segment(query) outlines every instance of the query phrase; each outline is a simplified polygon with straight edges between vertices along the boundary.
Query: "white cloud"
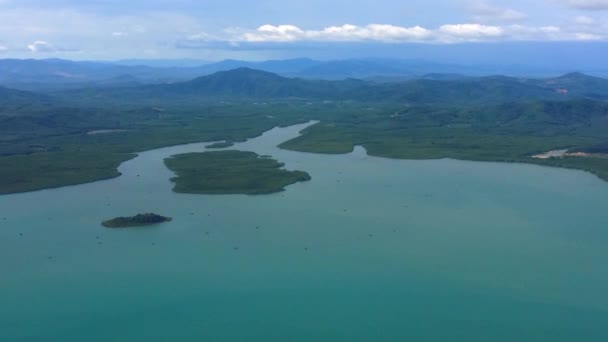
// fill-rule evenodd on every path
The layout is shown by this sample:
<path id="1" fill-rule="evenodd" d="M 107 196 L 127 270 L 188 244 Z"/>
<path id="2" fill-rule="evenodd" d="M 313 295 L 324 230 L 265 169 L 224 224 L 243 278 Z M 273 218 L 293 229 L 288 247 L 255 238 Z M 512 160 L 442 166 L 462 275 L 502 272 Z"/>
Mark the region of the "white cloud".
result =
<path id="1" fill-rule="evenodd" d="M 295 26 L 291 25 L 280 25 L 276 26 L 270 25 L 263 25 L 254 32 L 246 33 L 242 36 L 242 40 L 249 42 L 285 42 L 296 41 L 305 36 L 305 32 L 299 28 Z"/>
<path id="2" fill-rule="evenodd" d="M 562 0 L 561 2 L 569 6 L 577 9 L 588 10 L 608 10 L 608 0 Z"/>
<path id="3" fill-rule="evenodd" d="M 476 24 L 457 24 L 455 25 L 444 25 L 439 28 L 439 32 L 448 40 L 454 39 L 459 40 L 466 40 L 473 41 L 490 38 L 497 38 L 505 35 L 505 31 L 502 27 L 496 26 L 491 26 Z"/>
<path id="4" fill-rule="evenodd" d="M 304 30 L 296 26 L 290 25 L 263 25 L 256 30 L 251 32 L 247 32 L 232 39 L 239 42 L 291 42 L 304 40 L 315 41 L 379 41 L 383 42 L 416 41 L 425 40 L 431 37 L 432 32 L 419 26 L 411 27 L 404 27 L 382 24 L 372 24 L 365 26 L 358 26 L 346 24 L 341 26 L 333 26 L 327 27 L 321 30 Z"/>
<path id="5" fill-rule="evenodd" d="M 397 41 L 415 41 L 428 39 L 432 34 L 430 30 L 418 26 L 410 27 L 401 27 L 392 25 L 373 24 L 363 27 L 350 25 L 336 26 L 329 27 L 318 33 L 320 35 L 335 40 L 369 40 L 390 42 Z"/>
<path id="6" fill-rule="evenodd" d="M 491 5 L 484 1 L 480 1 L 478 2 L 472 3 L 468 6 L 468 10 L 474 15 L 473 20 L 481 22 L 508 22 L 519 21 L 527 18 L 526 14 L 516 10 L 508 8 L 504 8 L 498 7 Z"/>
<path id="7" fill-rule="evenodd" d="M 8 51 L 8 48 L 5 46 L 1 44 L 0 45 L 0 53 L 4 53 Z"/>
<path id="8" fill-rule="evenodd" d="M 44 41 L 39 40 L 27 45 L 27 47 L 31 52 L 38 53 L 47 53 L 56 52 L 57 50 L 53 45 L 49 43 Z"/>
<path id="9" fill-rule="evenodd" d="M 532 26 L 515 24 L 507 25 L 486 25 L 475 23 L 466 23 L 462 24 L 448 24 L 432 29 L 417 26 L 411 27 L 403 27 L 392 25 L 373 24 L 362 26 L 351 25 L 331 26 L 317 30 L 309 30 L 293 25 L 264 25 L 254 30 L 234 29 L 227 29 L 224 36 L 213 36 L 203 33 L 191 35 L 177 43 L 178 47 L 189 48 L 209 48 L 226 46 L 237 47 L 243 44 L 292 44 L 302 42 L 368 42 L 391 43 L 449 43 L 503 41 L 561 41 L 594 40 L 605 39 L 603 34 L 581 27 L 570 27 L 566 29 L 555 26 Z"/>

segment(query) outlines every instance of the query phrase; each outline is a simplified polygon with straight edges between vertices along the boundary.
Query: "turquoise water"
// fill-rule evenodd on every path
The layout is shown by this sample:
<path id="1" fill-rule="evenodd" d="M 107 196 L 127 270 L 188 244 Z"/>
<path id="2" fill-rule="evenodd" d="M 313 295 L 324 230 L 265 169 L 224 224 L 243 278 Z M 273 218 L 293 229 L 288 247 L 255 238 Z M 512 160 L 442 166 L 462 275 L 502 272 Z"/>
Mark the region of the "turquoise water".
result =
<path id="1" fill-rule="evenodd" d="M 584 172 L 526 165 L 468 162 L 449 160 L 427 161 L 392 160 L 369 157 L 359 148 L 352 154 L 335 156 L 298 153 L 276 149 L 276 144 L 297 135 L 302 125 L 272 131 L 235 147 L 273 156 L 286 163 L 288 168 L 308 171 L 314 180 L 290 186 L 284 193 L 258 197 L 182 195 L 171 193 L 170 173 L 161 161 L 172 154 L 204 150 L 204 143 L 148 151 L 119 167 L 124 176 L 108 181 L 24 194 L 0 196 L 0 341 L 531 341 L 608 341 L 608 184 Z M 173 217 L 175 221 L 155 227 L 127 230 L 107 230 L 99 224 L 103 219 L 149 211 Z"/>

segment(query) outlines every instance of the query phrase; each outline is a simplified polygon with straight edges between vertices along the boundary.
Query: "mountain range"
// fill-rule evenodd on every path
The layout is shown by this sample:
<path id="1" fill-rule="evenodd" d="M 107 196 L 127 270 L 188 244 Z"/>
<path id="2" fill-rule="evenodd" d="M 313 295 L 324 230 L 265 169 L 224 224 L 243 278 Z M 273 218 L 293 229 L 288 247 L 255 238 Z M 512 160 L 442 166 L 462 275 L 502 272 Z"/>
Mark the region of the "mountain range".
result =
<path id="1" fill-rule="evenodd" d="M 105 98 L 120 102 L 139 102 L 145 100 L 170 101 L 177 102 L 187 99 L 239 98 L 244 99 L 304 99 L 403 103 L 407 104 L 460 105 L 518 102 L 532 100 L 564 100 L 584 98 L 602 100 L 608 99 L 608 79 L 577 73 L 573 73 L 551 78 L 524 78 L 501 76 L 471 77 L 422 78 L 380 83 L 373 81 L 356 79 L 330 80 L 309 79 L 283 76 L 271 72 L 241 67 L 239 68 L 215 73 L 180 82 L 145 85 L 129 83 L 132 79 L 128 77 L 122 77 L 123 83 L 90 86 L 75 90 L 56 90 L 39 95 L 38 92 L 33 92 L 0 87 L 0 101 L 2 107 L 23 105 L 42 104 L 49 101 L 50 97 L 68 99 L 72 98 L 84 101 Z"/>
<path id="2" fill-rule="evenodd" d="M 536 69 L 534 75 L 527 69 L 515 66 L 471 66 L 431 62 L 420 60 L 380 59 L 359 59 L 324 61 L 302 58 L 296 59 L 255 62 L 232 60 L 226 60 L 212 63 L 201 61 L 199 66 L 195 61 L 165 63 L 141 60 L 137 60 L 110 62 L 72 61 L 57 59 L 34 60 L 4 59 L 0 60 L 0 86 L 24 90 L 44 91 L 90 87 L 135 87 L 148 84 L 166 84 L 182 82 L 223 71 L 246 68 L 269 72 L 288 77 L 325 80 L 339 80 L 354 78 L 373 81 L 380 83 L 401 82 L 407 80 L 452 80 L 500 74 L 514 76 L 543 76 L 556 75 L 555 71 Z"/>
<path id="3" fill-rule="evenodd" d="M 247 99 L 253 101 L 276 99 L 305 99 L 341 101 L 384 102 L 417 105 L 421 104 L 438 105 L 479 105 L 541 100 L 557 100 L 588 99 L 603 100 L 608 99 L 608 80 L 601 78 L 578 73 L 567 74 L 559 77 L 540 79 L 499 76 L 475 77 L 448 79 L 417 79 L 386 83 L 381 83 L 356 79 L 332 80 L 321 80 L 286 77 L 274 73 L 246 68 L 239 68 L 199 77 L 189 81 L 165 84 L 134 87 L 86 89 L 67 93 L 69 97 L 93 100 L 103 98 L 121 102 L 141 103 L 145 101 L 168 102 L 176 103 L 190 101 L 226 99 Z"/>

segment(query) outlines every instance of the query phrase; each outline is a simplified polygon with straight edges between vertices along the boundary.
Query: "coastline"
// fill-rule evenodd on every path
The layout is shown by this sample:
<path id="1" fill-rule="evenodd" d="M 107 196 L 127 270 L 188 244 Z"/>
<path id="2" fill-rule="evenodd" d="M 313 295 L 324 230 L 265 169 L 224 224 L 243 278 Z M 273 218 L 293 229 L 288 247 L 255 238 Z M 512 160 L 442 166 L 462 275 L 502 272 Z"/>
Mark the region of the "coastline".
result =
<path id="1" fill-rule="evenodd" d="M 378 153 L 370 153 L 363 143 L 355 146 L 347 152 L 341 151 L 330 152 L 302 150 L 286 147 L 289 142 L 300 137 L 304 136 L 305 130 L 319 123 L 320 121 L 312 120 L 307 122 L 288 126 L 287 127 L 291 127 L 307 125 L 298 131 L 298 136 L 289 138 L 281 143 L 277 144 L 277 148 L 287 151 L 322 154 L 327 155 L 337 155 L 353 153 L 354 147 L 360 146 L 364 149 L 367 156 L 381 158 L 400 160 L 430 160 L 451 159 L 463 161 L 480 162 L 514 163 L 535 165 L 581 171 L 589 173 L 608 183 L 608 173 L 585 165 L 578 165 L 582 160 L 589 159 L 596 159 L 605 160 L 608 165 L 608 155 L 602 155 L 580 152 L 576 152 L 568 153 L 567 150 L 555 150 L 529 157 L 509 158 L 464 158 L 452 157 L 448 155 L 441 157 L 417 158 L 407 158 L 395 157 Z M 21 191 L 14 191 L 0 192 L 0 196 L 4 196 L 50 190 L 89 184 L 114 179 L 119 177 L 123 174 L 118 170 L 123 163 L 130 161 L 137 157 L 142 153 L 168 148 L 182 146 L 204 144 L 202 151 L 210 145 L 225 142 L 220 140 L 218 141 L 204 141 L 169 145 L 133 153 L 129 157 L 125 159 L 113 170 L 114 174 L 100 177 L 80 182 L 74 182 L 49 186 Z M 535 156 L 543 156 L 548 153 L 557 151 L 561 157 L 557 157 L 535 158 Z M 271 129 L 248 139 L 249 140 L 257 138 L 272 130 Z M 237 150 L 240 143 L 236 143 L 233 147 Z M 272 129 L 286 127 L 277 126 Z"/>

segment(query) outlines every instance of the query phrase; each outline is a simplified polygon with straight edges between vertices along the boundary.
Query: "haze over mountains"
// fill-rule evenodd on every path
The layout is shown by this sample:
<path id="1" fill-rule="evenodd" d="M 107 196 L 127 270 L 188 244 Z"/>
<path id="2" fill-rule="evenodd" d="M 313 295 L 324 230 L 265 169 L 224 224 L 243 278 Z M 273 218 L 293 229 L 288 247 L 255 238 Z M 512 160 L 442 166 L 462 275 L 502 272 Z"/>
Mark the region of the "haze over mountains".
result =
<path id="1" fill-rule="evenodd" d="M 94 101 L 100 99 L 112 100 L 117 103 L 144 103 L 162 105 L 166 103 L 190 103 L 202 101 L 212 101 L 241 99 L 254 102 L 273 99 L 354 101 L 363 102 L 389 102 L 405 104 L 453 105 L 478 105 L 540 100 L 557 100 L 584 99 L 603 100 L 608 99 L 608 80 L 579 73 L 572 73 L 556 77 L 540 79 L 499 76 L 469 77 L 437 80 L 425 78 L 383 83 L 356 79 L 334 80 L 324 80 L 287 77 L 265 71 L 246 68 L 238 68 L 196 78 L 188 81 L 165 84 L 142 85 L 137 87 L 93 88 L 57 93 L 58 97 Z"/>
<path id="2" fill-rule="evenodd" d="M 188 60 L 163 62 L 157 61 L 135 60 L 112 62 L 72 61 L 58 59 L 30 60 L 8 59 L 0 60 L 0 86 L 24 90 L 42 91 L 91 87 L 137 86 L 147 84 L 161 84 L 182 82 L 218 72 L 241 68 L 248 68 L 275 73 L 281 76 L 325 80 L 340 80 L 353 78 L 383 82 L 397 82 L 414 79 L 451 80 L 482 76 L 497 75 L 545 77 L 555 76 L 579 70 L 547 68 L 537 68 L 533 70 L 524 66 L 511 66 L 498 65 L 472 66 L 415 60 L 387 59 L 354 59 L 323 61 L 301 58 L 300 59 L 274 60 L 255 62 L 228 60 L 212 63 Z M 608 74 L 597 70 L 593 74 L 601 76 Z"/>
<path id="3" fill-rule="evenodd" d="M 26 117 L 34 118 L 36 126 L 40 118 L 45 116 L 44 126 L 50 117 L 61 118 L 51 126 L 83 121 L 83 115 L 88 116 L 84 121 L 96 123 L 103 118 L 100 113 L 111 107 L 123 106 L 142 109 L 144 114 L 149 112 L 150 108 L 181 107 L 185 106 L 196 107 L 209 103 L 230 103 L 235 101 L 250 104 L 280 101 L 307 103 L 337 102 L 354 103 L 393 103 L 402 106 L 431 106 L 437 108 L 470 108 L 474 106 L 481 111 L 497 112 L 495 109 L 481 109 L 506 105 L 499 112 L 510 112 L 504 108 L 518 104 L 525 104 L 524 108 L 534 108 L 534 102 L 544 107 L 544 102 L 592 101 L 596 105 L 604 106 L 608 96 L 608 79 L 575 73 L 549 78 L 521 78 L 502 76 L 468 77 L 437 80 L 423 78 L 384 83 L 354 79 L 336 80 L 322 80 L 287 77 L 265 71 L 246 68 L 238 68 L 195 78 L 191 80 L 164 84 L 100 86 L 42 92 L 33 92 L 0 87 L 0 118 L 21 117 L 22 121 L 3 122 L 11 126 L 17 125 L 27 131 L 32 124 Z M 97 108 L 92 111 L 72 111 L 64 108 Z M 579 102 L 576 107 L 587 112 L 586 106 Z M 567 121 L 575 124 L 578 113 Z M 448 111 L 440 116 L 451 116 Z M 497 116 L 494 120 L 502 120 Z M 66 112 L 72 113 L 65 117 Z"/>
<path id="4" fill-rule="evenodd" d="M 591 124 L 587 119 L 579 120 L 582 114 L 598 113 L 597 117 L 604 115 L 608 93 L 608 79 L 575 72 L 555 77 L 540 78 L 503 76 L 482 76 L 434 73 L 411 76 L 390 76 L 392 82 L 380 82 L 377 77 L 330 79 L 295 77 L 296 73 L 310 73 L 334 66 L 355 72 L 379 72 L 382 65 L 387 72 L 398 72 L 404 64 L 376 63 L 364 63 L 355 60 L 323 62 L 302 59 L 285 61 L 271 61 L 258 63 L 227 61 L 196 67 L 171 67 L 127 66 L 110 63 L 65 61 L 61 60 L 0 60 L 4 86 L 0 84 L 0 121 L 8 134 L 5 138 L 11 140 L 16 136 L 29 137 L 32 132 L 66 133 L 101 128 L 122 128 L 120 121 L 155 117 L 166 108 L 201 108 L 210 104 L 223 106 L 232 103 L 240 103 L 250 109 L 265 103 L 297 103 L 305 108 L 307 103 L 323 107 L 351 103 L 356 107 L 386 103 L 405 108 L 416 108 L 414 121 L 484 123 L 494 122 L 502 126 L 513 121 L 512 114 L 517 111 L 517 122 L 524 122 L 527 127 L 549 127 L 551 122 L 568 127 Z M 245 67 L 251 64 L 261 69 L 280 70 L 282 74 Z M 551 119 L 545 119 L 544 108 L 551 108 Z M 130 108 L 128 114 L 123 115 L 117 108 Z M 432 117 L 425 117 L 428 108 L 434 108 Z M 559 106 L 550 104 L 556 102 L 564 103 Z"/>
<path id="5" fill-rule="evenodd" d="M 115 101 L 139 101 L 148 100 L 167 101 L 218 97 L 231 98 L 270 99 L 284 98 L 305 99 L 371 101 L 388 101 L 437 104 L 446 103 L 478 104 L 533 100 L 560 100 L 576 98 L 601 99 L 608 99 L 608 79 L 577 73 L 570 73 L 558 77 L 542 78 L 528 78 L 503 76 L 461 77 L 435 74 L 434 78 L 427 76 L 391 82 L 380 82 L 350 78 L 341 80 L 329 80 L 288 77 L 266 71 L 241 67 L 225 71 L 221 71 L 189 80 L 167 82 L 159 84 L 144 84 L 125 76 L 116 76 L 110 81 L 92 81 L 85 83 L 69 83 L 70 88 L 79 85 L 83 88 L 63 91 L 56 89 L 51 93 L 60 98 L 73 97 L 81 99 L 96 97 L 111 98 Z M 4 107 L 12 105 L 48 102 L 49 96 L 2 86 L 0 90 L 0 98 Z M 64 63 L 60 61 L 50 61 L 49 64 L 65 65 L 76 67 L 84 66 L 83 77 L 97 77 L 109 70 L 123 70 L 124 67 L 104 64 L 92 64 L 97 67 L 92 69 L 88 63 Z M 57 81 L 60 76 L 48 76 L 47 85 Z M 131 70 L 145 72 L 149 67 L 135 67 Z M 56 73 L 55 69 L 49 68 L 49 74 Z M 27 69 L 23 73 L 32 71 Z"/>

